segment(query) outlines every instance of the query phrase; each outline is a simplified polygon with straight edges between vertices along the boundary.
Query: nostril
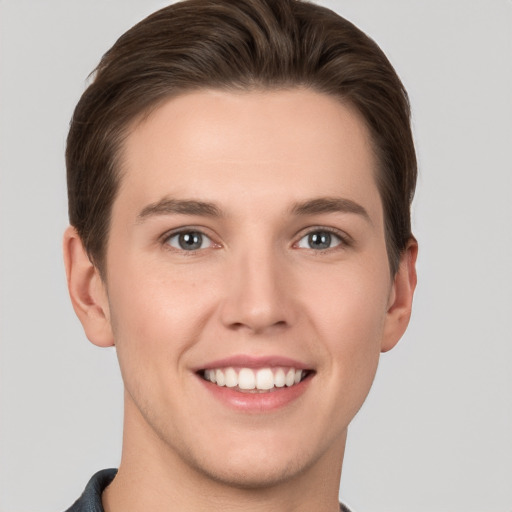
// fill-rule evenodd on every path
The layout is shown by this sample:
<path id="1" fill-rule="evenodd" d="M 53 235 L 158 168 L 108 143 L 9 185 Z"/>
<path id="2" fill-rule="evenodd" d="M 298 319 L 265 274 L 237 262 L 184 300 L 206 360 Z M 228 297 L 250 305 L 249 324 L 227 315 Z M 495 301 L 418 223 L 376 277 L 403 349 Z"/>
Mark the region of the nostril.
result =
<path id="1" fill-rule="evenodd" d="M 267 322 L 260 319 L 258 321 L 254 320 L 249 320 L 246 322 L 233 322 L 227 326 L 228 328 L 234 331 L 241 331 L 246 330 L 251 332 L 255 334 L 259 334 L 265 332 L 271 331 L 276 329 L 279 330 L 286 328 L 288 325 L 288 321 L 282 320 L 275 322 Z"/>

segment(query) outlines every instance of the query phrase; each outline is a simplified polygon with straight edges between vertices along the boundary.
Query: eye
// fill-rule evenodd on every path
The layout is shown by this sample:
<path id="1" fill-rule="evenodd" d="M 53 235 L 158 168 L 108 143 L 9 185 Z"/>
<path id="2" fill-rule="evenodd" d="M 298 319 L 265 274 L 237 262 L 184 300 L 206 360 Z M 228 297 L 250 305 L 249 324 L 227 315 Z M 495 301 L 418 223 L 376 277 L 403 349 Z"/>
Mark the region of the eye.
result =
<path id="1" fill-rule="evenodd" d="M 180 250 L 189 251 L 194 251 L 211 247 L 213 244 L 211 238 L 200 232 L 191 230 L 189 231 L 184 231 L 171 235 L 166 239 L 166 243 L 172 247 Z"/>
<path id="2" fill-rule="evenodd" d="M 316 230 L 309 233 L 301 238 L 297 244 L 297 247 L 302 248 L 317 250 L 324 250 L 332 248 L 337 246 L 344 242 L 341 237 L 328 230 Z"/>

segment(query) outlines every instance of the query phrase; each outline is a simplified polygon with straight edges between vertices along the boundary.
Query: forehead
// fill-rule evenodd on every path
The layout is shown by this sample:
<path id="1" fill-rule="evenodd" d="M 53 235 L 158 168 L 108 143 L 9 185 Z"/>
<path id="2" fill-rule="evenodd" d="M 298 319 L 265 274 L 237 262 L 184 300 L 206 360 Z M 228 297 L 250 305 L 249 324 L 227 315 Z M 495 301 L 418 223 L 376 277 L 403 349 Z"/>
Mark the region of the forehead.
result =
<path id="1" fill-rule="evenodd" d="M 278 91 L 229 92 L 214 90 L 197 91 L 170 99 L 133 127 L 125 141 L 122 153 L 122 174 L 120 196 L 133 206 L 152 203 L 165 196 L 211 200 L 248 207 L 248 199 L 252 205 L 259 200 L 263 203 L 273 199 L 283 204 L 287 201 L 302 201 L 314 196 L 340 195 L 364 204 L 379 217 L 381 206 L 374 176 L 376 165 L 369 134 L 364 122 L 356 110 L 335 98 L 306 89 Z"/>

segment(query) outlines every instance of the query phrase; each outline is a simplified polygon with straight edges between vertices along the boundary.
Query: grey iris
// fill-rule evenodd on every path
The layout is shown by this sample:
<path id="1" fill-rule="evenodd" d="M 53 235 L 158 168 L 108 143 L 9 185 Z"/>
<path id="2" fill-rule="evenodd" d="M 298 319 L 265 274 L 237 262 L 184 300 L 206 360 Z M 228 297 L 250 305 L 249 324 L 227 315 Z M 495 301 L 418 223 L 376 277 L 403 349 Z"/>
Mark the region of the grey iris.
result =
<path id="1" fill-rule="evenodd" d="M 202 234 L 198 232 L 187 232 L 185 233 L 181 233 L 178 238 L 178 242 L 181 248 L 185 250 L 196 250 L 201 248 L 203 240 Z"/>
<path id="2" fill-rule="evenodd" d="M 330 233 L 325 231 L 310 233 L 308 237 L 308 242 L 309 246 L 313 249 L 328 249 L 331 245 L 331 238 L 332 238 Z"/>

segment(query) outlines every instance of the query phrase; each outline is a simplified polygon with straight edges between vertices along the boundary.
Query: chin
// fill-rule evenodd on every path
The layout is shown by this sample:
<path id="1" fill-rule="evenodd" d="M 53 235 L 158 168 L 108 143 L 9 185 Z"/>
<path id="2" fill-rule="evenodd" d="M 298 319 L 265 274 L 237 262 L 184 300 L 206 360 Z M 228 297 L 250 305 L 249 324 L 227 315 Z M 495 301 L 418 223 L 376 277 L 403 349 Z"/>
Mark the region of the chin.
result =
<path id="1" fill-rule="evenodd" d="M 314 473 L 314 469 L 321 460 L 335 456 L 340 462 L 343 457 L 344 436 L 340 436 L 339 443 L 335 439 L 329 442 L 328 436 L 316 436 L 312 433 L 308 436 L 294 436 L 281 430 L 277 431 L 270 429 L 265 432 L 254 430 L 243 434 L 230 432 L 223 435 L 216 431 L 206 442 L 204 438 L 196 438 L 194 443 L 188 443 L 188 449 L 180 454 L 183 462 L 204 478 L 213 482 L 233 488 L 249 490 L 264 490 L 294 482 L 303 475 Z"/>
<path id="2" fill-rule="evenodd" d="M 289 454 L 285 457 L 268 456 L 248 457 L 249 456 L 235 457 L 225 456 L 219 465 L 219 461 L 196 461 L 195 469 L 211 480 L 230 487 L 246 490 L 259 490 L 268 489 L 292 481 L 308 470 L 316 461 L 312 461 L 302 452 L 290 459 Z"/>

